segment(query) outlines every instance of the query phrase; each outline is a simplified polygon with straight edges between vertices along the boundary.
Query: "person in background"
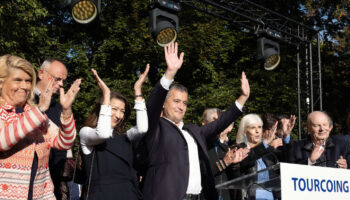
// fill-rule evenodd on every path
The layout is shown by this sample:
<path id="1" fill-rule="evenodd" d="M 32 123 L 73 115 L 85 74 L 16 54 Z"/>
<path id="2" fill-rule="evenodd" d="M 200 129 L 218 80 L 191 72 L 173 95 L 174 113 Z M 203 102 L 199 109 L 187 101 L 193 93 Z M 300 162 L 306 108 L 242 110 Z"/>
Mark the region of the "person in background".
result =
<path id="1" fill-rule="evenodd" d="M 49 119 L 59 127 L 60 125 L 60 116 L 62 111 L 62 107 L 56 100 L 59 89 L 63 87 L 68 73 L 66 67 L 63 62 L 56 58 L 47 58 L 42 64 L 38 72 L 38 79 L 37 84 L 35 90 L 35 102 L 39 104 L 39 99 L 42 92 L 44 92 L 48 84 L 53 80 L 52 87 L 52 94 L 49 107 L 47 111 L 45 112 Z M 66 182 L 62 181 L 62 176 L 63 170 L 66 160 L 67 151 L 63 150 L 53 149 L 50 152 L 50 157 L 49 161 L 50 173 L 54 186 L 54 192 L 56 199 L 61 200 L 62 196 L 66 196 L 68 195 Z"/>
<path id="2" fill-rule="evenodd" d="M 233 156 L 233 150 L 230 149 L 229 139 L 227 135 L 233 128 L 233 122 L 223 131 L 219 134 L 217 139 L 211 144 L 208 144 L 208 154 L 211 167 L 214 177 L 216 185 L 227 181 L 231 179 L 232 177 L 233 164 L 231 159 L 229 158 Z M 222 112 L 219 108 L 208 108 L 203 112 L 202 119 L 202 125 L 205 125 L 214 121 L 218 119 Z M 219 200 L 225 200 L 236 199 L 237 192 L 233 190 L 218 190 Z"/>
<path id="3" fill-rule="evenodd" d="M 237 134 L 236 141 L 237 144 L 244 143 L 251 149 L 247 158 L 241 162 L 239 173 L 236 174 L 236 177 L 256 172 L 277 164 L 281 158 L 282 158 L 289 154 L 287 152 L 279 156 L 275 151 L 276 148 L 282 145 L 282 141 L 278 141 L 281 139 L 276 139 L 277 119 L 273 115 L 269 114 L 264 115 L 264 121 L 256 114 L 249 114 L 244 116 L 240 122 Z M 280 193 L 268 191 L 262 188 L 248 188 L 243 190 L 242 191 L 242 198 L 247 198 L 253 200 L 265 199 L 268 200 L 280 199 Z M 264 171 L 259 173 L 258 172 L 257 183 L 267 181 L 275 174 L 272 174 L 268 171 Z M 283 144 L 288 144 L 291 136 L 287 135 L 283 140 Z"/>
<path id="4" fill-rule="evenodd" d="M 298 141 L 293 142 L 292 148 L 289 152 L 289 161 L 293 163 L 309 165 L 321 166 L 326 167 L 337 167 L 341 168 L 348 169 L 350 165 L 350 143 L 342 138 L 343 137 L 329 136 L 333 128 L 333 123 L 331 117 L 326 113 L 322 111 L 314 111 L 308 115 L 307 122 L 307 129 L 309 134 L 308 138 Z"/>
<path id="5" fill-rule="evenodd" d="M 54 80 L 50 80 L 42 94 L 40 96 L 38 105 L 34 105 L 34 93 L 36 81 L 36 75 L 33 66 L 26 60 L 16 56 L 10 55 L 5 55 L 0 57 L 0 161 L 0 199 L 39 199 L 56 199 L 54 195 L 54 187 L 50 177 L 48 161 L 51 147 L 63 150 L 71 149 L 76 133 L 75 124 L 71 107 L 74 100 L 80 88 L 81 79 L 77 79 L 66 93 L 60 87 L 60 102 L 62 109 L 60 117 L 61 126 L 58 126 L 49 119 L 45 113 L 49 108 L 53 90 Z"/>
<path id="6" fill-rule="evenodd" d="M 125 132 L 125 126 L 130 114 L 130 107 L 126 98 L 119 93 L 111 91 L 98 75 L 96 71 L 91 69 L 103 94 L 88 117 L 83 128 L 79 132 L 81 148 L 83 155 L 84 169 L 87 177 L 84 188 L 83 199 L 95 200 L 114 200 L 118 199 L 123 200 L 136 200 L 141 198 L 138 186 L 138 178 L 134 169 L 134 161 L 133 144 L 137 143 L 148 128 L 148 122 L 146 108 L 141 89 L 149 70 L 149 65 L 147 65 L 145 72 L 141 74 L 134 86 L 135 102 L 134 108 L 136 112 L 137 125 Z"/>

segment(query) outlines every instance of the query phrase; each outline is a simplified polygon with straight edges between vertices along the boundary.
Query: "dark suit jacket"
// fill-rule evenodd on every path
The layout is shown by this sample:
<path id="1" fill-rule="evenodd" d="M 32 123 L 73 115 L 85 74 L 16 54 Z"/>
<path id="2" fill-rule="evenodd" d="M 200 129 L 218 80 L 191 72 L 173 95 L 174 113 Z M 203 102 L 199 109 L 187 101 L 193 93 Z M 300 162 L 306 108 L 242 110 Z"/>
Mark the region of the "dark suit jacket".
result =
<path id="1" fill-rule="evenodd" d="M 336 162 L 342 155 L 347 161 L 348 170 L 350 167 L 350 146 L 348 142 L 339 137 L 330 136 L 326 142 L 326 147 L 324 152 L 318 160 L 317 160 L 315 165 L 320 166 L 332 167 L 336 167 Z M 309 158 L 313 148 L 313 144 L 310 137 L 306 139 L 302 140 L 293 142 L 292 148 L 289 154 L 289 158 L 290 162 L 300 164 L 308 164 L 308 158 Z"/>
<path id="2" fill-rule="evenodd" d="M 214 176 L 215 182 L 216 185 L 228 181 L 228 177 L 227 173 L 230 171 L 232 166 L 228 166 L 225 170 L 220 171 L 216 163 L 224 158 L 228 150 L 228 146 L 229 145 L 221 143 L 218 139 L 208 150 L 208 154 L 212 172 Z M 223 197 L 224 200 L 228 200 L 232 199 L 230 197 L 229 190 L 219 190 L 219 196 Z"/>
<path id="3" fill-rule="evenodd" d="M 148 153 L 148 163 L 143 190 L 144 196 L 144 200 L 179 200 L 183 198 L 187 190 L 189 174 L 189 161 L 187 144 L 180 130 L 176 125 L 160 116 L 167 92 L 158 82 L 151 94 L 147 103 L 147 109 L 149 121 L 149 130 L 144 138 Z M 207 140 L 213 141 L 216 135 L 222 131 L 231 123 L 241 115 L 241 111 L 233 104 L 219 119 L 204 126 L 190 125 L 186 125 L 182 128 L 188 131 L 195 140 L 197 142 L 201 173 L 202 191 L 207 200 L 218 199 L 213 177 L 208 158 L 207 147 Z"/>

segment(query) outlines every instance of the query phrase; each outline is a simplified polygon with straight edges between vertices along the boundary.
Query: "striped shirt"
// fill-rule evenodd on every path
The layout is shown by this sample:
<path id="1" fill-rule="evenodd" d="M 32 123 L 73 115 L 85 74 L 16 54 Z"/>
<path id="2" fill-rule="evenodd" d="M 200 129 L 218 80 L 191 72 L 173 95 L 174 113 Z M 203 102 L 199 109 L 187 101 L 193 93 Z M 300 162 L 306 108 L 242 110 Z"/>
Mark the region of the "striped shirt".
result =
<path id="1" fill-rule="evenodd" d="M 50 149 L 55 148 L 63 150 L 69 149 L 72 145 L 76 134 L 75 123 L 72 115 L 71 120 L 64 121 L 61 114 L 61 126 L 57 127 L 46 115 L 42 114 L 36 106 L 31 107 L 27 104 L 24 108 L 24 112 L 16 114 L 14 107 L 8 104 L 0 106 L 0 199 L 27 199 L 32 164 L 35 152 L 38 157 L 38 167 L 33 188 L 33 199 L 55 199 L 53 192 L 54 187 L 51 180 L 48 165 Z"/>

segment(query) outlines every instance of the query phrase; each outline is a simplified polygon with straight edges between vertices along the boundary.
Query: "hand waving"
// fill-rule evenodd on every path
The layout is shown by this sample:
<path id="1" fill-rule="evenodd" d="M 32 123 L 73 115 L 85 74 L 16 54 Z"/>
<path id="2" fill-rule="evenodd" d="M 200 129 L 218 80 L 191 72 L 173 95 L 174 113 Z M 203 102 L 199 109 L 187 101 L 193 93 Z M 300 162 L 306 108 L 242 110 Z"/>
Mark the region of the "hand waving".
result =
<path id="1" fill-rule="evenodd" d="M 178 55 L 178 43 L 173 43 L 172 41 L 169 45 L 164 47 L 165 58 L 167 66 L 167 71 L 166 69 L 165 75 L 167 79 L 172 80 L 177 72 L 181 67 L 183 63 L 184 52 L 181 52 L 179 57 Z"/>
<path id="2" fill-rule="evenodd" d="M 241 105 L 244 106 L 245 103 L 248 99 L 250 94 L 250 88 L 248 80 L 246 77 L 246 75 L 243 71 L 242 73 L 241 80 L 241 87 L 242 93 L 238 99 L 237 98 L 237 102 Z"/>
<path id="3" fill-rule="evenodd" d="M 272 128 L 266 132 L 266 130 L 263 134 L 263 140 L 264 140 L 266 144 L 270 145 L 270 143 L 275 139 L 276 129 L 277 131 L 277 126 L 278 122 L 276 120 L 276 122 Z"/>
<path id="4" fill-rule="evenodd" d="M 283 119 L 281 120 L 282 122 L 283 137 L 285 137 L 285 138 L 289 136 L 291 132 L 294 127 L 296 119 L 295 115 L 291 115 L 289 119 Z"/>
<path id="5" fill-rule="evenodd" d="M 241 85 L 242 95 L 246 96 L 248 98 L 250 94 L 250 88 L 248 80 L 246 77 L 246 76 L 245 72 L 242 72 L 241 83 Z"/>

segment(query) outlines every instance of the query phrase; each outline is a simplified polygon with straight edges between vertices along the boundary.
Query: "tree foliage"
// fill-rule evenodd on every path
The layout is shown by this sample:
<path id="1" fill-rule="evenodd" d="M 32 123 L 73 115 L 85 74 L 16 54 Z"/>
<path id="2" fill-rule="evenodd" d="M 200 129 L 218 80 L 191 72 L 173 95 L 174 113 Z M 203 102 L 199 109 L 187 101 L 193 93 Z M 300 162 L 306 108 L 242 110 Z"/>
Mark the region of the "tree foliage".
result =
<path id="1" fill-rule="evenodd" d="M 166 68 L 164 60 L 163 49 L 157 46 L 148 31 L 148 1 L 134 0 L 102 0 L 102 10 L 100 18 L 90 25 L 83 26 L 75 23 L 70 16 L 67 8 L 59 4 L 59 0 L 45 1 L 37 0 L 0 1 L 0 22 L 2 29 L 0 33 L 0 54 L 14 54 L 26 58 L 38 68 L 46 57 L 56 57 L 64 60 L 69 72 L 66 88 L 77 78 L 83 78 L 81 90 L 73 107 L 78 126 L 81 127 L 97 98 L 101 95 L 89 69 L 95 68 L 112 89 L 121 92 L 133 103 L 133 86 L 139 72 L 144 70 L 146 63 L 151 63 L 149 79 L 142 92 L 147 96 Z M 183 67 L 178 73 L 175 81 L 183 84 L 189 88 L 190 99 L 185 121 L 200 124 L 203 109 L 210 107 L 228 108 L 240 94 L 240 75 L 244 69 L 251 84 L 251 97 L 247 103 L 248 111 L 260 114 L 267 112 L 293 114 L 297 114 L 296 50 L 285 44 L 281 44 L 282 63 L 275 71 L 264 71 L 256 61 L 256 39 L 253 35 L 241 31 L 237 26 L 184 6 L 179 16 L 180 20 L 179 41 L 180 51 L 185 51 L 185 59 Z M 349 1 L 280 1 L 257 1 L 257 3 L 324 31 L 323 37 L 322 54 L 324 93 L 324 107 L 338 120 L 342 119 L 349 97 L 349 42 L 350 31 L 348 23 L 348 13 Z M 129 121 L 129 127 L 136 122 L 134 113 Z"/>

